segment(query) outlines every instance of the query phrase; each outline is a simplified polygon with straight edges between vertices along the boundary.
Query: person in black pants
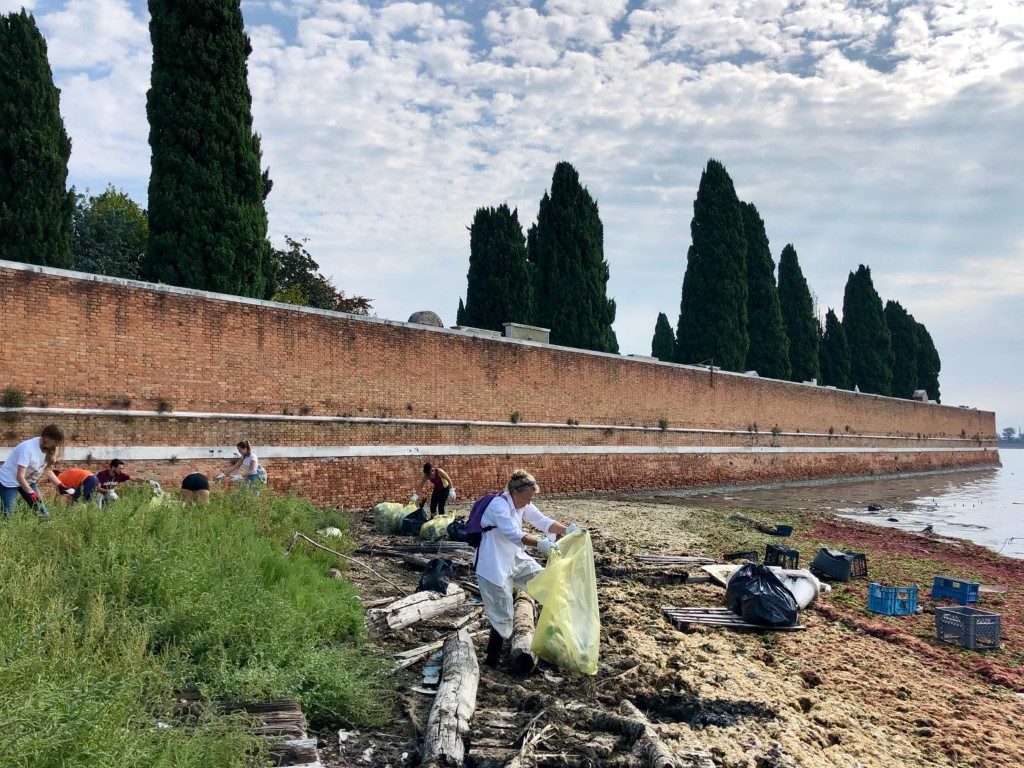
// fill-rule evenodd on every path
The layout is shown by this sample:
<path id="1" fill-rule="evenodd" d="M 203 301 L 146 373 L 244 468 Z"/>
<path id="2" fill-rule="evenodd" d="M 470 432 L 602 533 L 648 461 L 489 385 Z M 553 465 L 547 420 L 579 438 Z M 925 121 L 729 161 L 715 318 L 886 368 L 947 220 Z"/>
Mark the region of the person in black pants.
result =
<path id="1" fill-rule="evenodd" d="M 190 502 L 195 501 L 204 504 L 209 503 L 210 499 L 210 492 L 209 479 L 205 474 L 198 472 L 193 472 L 188 475 L 182 480 L 181 487 L 181 497 L 183 501 Z"/>
<path id="2" fill-rule="evenodd" d="M 442 469 L 428 462 L 423 465 L 423 474 L 417 490 L 422 490 L 428 482 L 432 484 L 432 490 L 430 498 L 430 506 L 431 518 L 438 514 L 442 516 L 445 514 L 445 505 L 452 490 L 452 481 L 448 474 Z"/>

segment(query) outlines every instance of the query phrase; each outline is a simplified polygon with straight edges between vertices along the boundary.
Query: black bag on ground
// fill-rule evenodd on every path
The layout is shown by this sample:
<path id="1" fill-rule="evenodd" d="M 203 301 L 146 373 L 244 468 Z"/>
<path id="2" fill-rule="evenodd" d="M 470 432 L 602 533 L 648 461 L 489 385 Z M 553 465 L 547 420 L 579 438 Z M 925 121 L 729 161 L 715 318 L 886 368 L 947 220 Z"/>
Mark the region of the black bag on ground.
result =
<path id="1" fill-rule="evenodd" d="M 421 526 L 428 521 L 428 516 L 423 507 L 419 507 L 416 511 L 410 513 L 403 518 L 400 524 L 400 534 L 408 536 L 418 536 Z"/>
<path id="2" fill-rule="evenodd" d="M 726 594 L 726 606 L 749 623 L 775 627 L 793 626 L 797 624 L 798 608 L 794 598 L 776 574 L 763 565 L 749 564 L 739 569 L 728 583 Z"/>
<path id="3" fill-rule="evenodd" d="M 457 517 L 454 521 L 447 526 L 447 537 L 449 541 L 464 542 L 468 542 L 468 535 L 466 521 L 465 517 Z"/>
<path id="4" fill-rule="evenodd" d="M 422 574 L 418 585 L 417 592 L 424 591 L 433 591 L 443 594 L 447 592 L 448 585 L 455 577 L 454 565 L 451 561 L 441 558 L 433 558 L 429 562 Z"/>

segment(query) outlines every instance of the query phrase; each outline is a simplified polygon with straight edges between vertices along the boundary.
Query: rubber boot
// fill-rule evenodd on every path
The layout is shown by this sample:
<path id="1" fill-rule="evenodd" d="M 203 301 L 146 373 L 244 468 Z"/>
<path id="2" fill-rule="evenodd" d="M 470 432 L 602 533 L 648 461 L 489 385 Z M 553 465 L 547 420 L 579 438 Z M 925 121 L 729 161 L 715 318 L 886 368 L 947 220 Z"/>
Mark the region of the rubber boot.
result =
<path id="1" fill-rule="evenodd" d="M 485 661 L 486 665 L 492 668 L 497 668 L 504 642 L 504 638 L 493 628 L 491 628 L 487 647 Z"/>

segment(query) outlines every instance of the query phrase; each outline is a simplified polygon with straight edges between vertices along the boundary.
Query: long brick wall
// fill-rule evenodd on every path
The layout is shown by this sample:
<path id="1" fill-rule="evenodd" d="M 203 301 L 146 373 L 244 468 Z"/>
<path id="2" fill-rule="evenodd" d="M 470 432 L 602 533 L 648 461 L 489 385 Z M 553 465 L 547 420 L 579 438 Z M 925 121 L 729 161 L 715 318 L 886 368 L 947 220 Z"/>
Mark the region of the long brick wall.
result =
<path id="1" fill-rule="evenodd" d="M 710 371 L 704 369 L 478 336 L 472 334 L 14 264 L 0 260 L 0 362 L 6 378 L 0 385 L 24 394 L 28 408 L 0 413 L 0 445 L 8 446 L 52 421 L 62 424 L 72 439 L 69 461 L 84 462 L 115 454 L 134 457 L 167 481 L 184 472 L 183 461 L 209 461 L 243 436 L 259 446 L 277 487 L 301 486 L 319 499 L 354 506 L 405 491 L 422 456 L 433 456 L 460 474 L 457 482 L 468 494 L 490 487 L 514 465 L 525 464 L 547 475 L 540 480 L 552 492 L 792 479 L 997 463 L 994 414 Z"/>

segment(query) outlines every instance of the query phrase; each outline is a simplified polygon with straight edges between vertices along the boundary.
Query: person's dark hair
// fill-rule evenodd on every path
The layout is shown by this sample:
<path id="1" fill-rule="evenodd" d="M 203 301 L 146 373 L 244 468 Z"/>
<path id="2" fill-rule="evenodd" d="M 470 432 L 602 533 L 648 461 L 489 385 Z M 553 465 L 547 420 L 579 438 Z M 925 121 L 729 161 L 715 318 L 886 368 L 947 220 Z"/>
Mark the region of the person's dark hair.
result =
<path id="1" fill-rule="evenodd" d="M 251 451 L 251 447 L 249 441 L 241 441 L 236 444 L 237 449 L 243 449 Z"/>
<path id="2" fill-rule="evenodd" d="M 56 441 L 57 445 L 53 448 L 48 450 L 44 450 L 46 457 L 46 466 L 51 468 L 59 456 L 62 449 L 65 438 L 63 431 L 56 424 L 51 424 L 44 427 L 40 434 L 41 437 L 50 440 Z"/>
<path id="3" fill-rule="evenodd" d="M 429 462 L 428 462 L 423 465 L 423 471 L 424 475 L 430 475 L 433 469 L 433 465 Z"/>
<path id="4" fill-rule="evenodd" d="M 122 466 L 126 463 L 122 460 L 118 459 L 115 459 L 110 462 L 109 467 L 110 469 L 114 469 L 118 467 Z"/>

